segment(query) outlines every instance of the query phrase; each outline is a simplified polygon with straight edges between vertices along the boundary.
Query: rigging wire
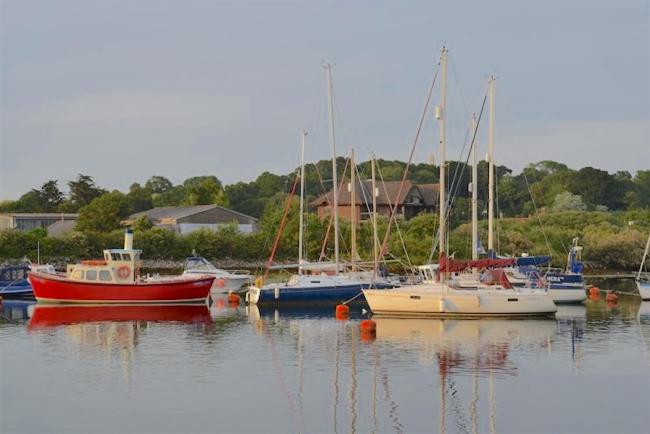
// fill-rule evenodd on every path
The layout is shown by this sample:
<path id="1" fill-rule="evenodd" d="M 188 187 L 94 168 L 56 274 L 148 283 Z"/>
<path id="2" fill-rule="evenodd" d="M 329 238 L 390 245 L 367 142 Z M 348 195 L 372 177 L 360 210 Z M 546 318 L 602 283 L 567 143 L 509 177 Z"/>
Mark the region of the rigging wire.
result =
<path id="1" fill-rule="evenodd" d="M 433 78 L 428 92 L 423 110 L 418 124 L 406 167 L 405 168 L 404 172 L 398 193 L 395 199 L 396 203 L 394 208 L 392 208 L 386 231 L 379 253 L 380 258 L 384 256 L 392 224 L 395 218 L 395 210 L 397 207 L 397 202 L 402 193 L 403 188 L 408 175 L 409 170 L 420 135 L 433 92 L 434 87 L 440 70 L 437 68 Z"/>
<path id="2" fill-rule="evenodd" d="M 532 202 L 535 212 L 537 218 L 544 237 L 547 248 L 551 257 L 553 256 L 551 247 L 549 242 L 543 225 L 537 208 L 535 202 L 530 186 L 528 182 L 526 174 L 524 169 L 522 172 Z"/>

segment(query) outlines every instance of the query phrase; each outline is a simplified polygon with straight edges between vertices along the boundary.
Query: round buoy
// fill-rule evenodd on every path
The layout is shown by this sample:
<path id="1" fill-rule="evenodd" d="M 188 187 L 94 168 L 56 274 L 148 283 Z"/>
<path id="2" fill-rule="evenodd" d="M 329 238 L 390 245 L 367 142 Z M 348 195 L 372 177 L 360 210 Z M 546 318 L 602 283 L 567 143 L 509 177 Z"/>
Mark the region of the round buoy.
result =
<path id="1" fill-rule="evenodd" d="M 349 314 L 349 306 L 348 306 L 344 304 L 340 304 L 336 306 L 336 313 L 338 314 L 340 313 L 345 314 Z"/>
<path id="2" fill-rule="evenodd" d="M 216 308 L 223 309 L 225 306 L 225 301 L 222 299 L 217 299 L 215 302 Z"/>
<path id="3" fill-rule="evenodd" d="M 349 319 L 349 314 L 344 312 L 336 312 L 335 318 L 340 321 L 344 321 Z"/>
<path id="4" fill-rule="evenodd" d="M 240 296 L 238 294 L 234 293 L 229 293 L 228 296 L 228 302 L 231 303 L 235 303 L 239 304 L 240 300 Z"/>
<path id="5" fill-rule="evenodd" d="M 376 330 L 376 322 L 370 319 L 361 320 L 360 327 L 362 331 L 373 332 L 373 334 Z"/>
<path id="6" fill-rule="evenodd" d="M 593 286 L 589 289 L 589 296 L 592 297 L 599 297 L 600 293 L 599 287 Z"/>
<path id="7" fill-rule="evenodd" d="M 605 298 L 607 302 L 611 303 L 615 303 L 618 301 L 618 297 L 615 293 L 611 292 L 607 294 Z"/>

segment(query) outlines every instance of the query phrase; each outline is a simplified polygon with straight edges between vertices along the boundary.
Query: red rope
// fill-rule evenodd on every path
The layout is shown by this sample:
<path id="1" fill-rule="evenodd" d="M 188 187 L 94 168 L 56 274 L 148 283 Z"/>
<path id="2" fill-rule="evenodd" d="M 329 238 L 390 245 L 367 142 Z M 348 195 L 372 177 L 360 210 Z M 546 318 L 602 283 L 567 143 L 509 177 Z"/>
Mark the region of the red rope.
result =
<path id="1" fill-rule="evenodd" d="M 279 244 L 280 239 L 284 229 L 286 223 L 287 217 L 293 197 L 294 196 L 297 184 L 300 178 L 298 175 L 295 179 L 291 192 L 287 198 L 285 207 L 280 227 L 277 233 L 272 250 L 271 254 L 267 263 L 267 266 L 264 274 L 263 279 L 266 280 L 276 252 Z"/>

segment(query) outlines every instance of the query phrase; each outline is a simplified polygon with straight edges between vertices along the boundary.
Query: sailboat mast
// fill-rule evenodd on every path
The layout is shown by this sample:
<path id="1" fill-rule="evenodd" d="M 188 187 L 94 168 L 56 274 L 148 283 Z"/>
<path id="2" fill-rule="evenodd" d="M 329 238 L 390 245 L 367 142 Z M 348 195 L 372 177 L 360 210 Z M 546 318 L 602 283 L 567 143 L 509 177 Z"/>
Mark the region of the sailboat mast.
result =
<path id="1" fill-rule="evenodd" d="M 356 271 L 357 242 L 356 231 L 357 218 L 356 195 L 356 174 L 355 153 L 354 149 L 351 149 L 351 162 L 350 160 L 351 173 L 350 182 L 351 180 L 350 211 L 351 237 L 351 265 L 352 271 Z"/>
<path id="2" fill-rule="evenodd" d="M 472 260 L 478 260 L 478 213 L 477 188 L 478 168 L 477 155 L 476 132 L 477 124 L 475 115 L 473 113 L 471 125 L 472 149 L 472 191 L 471 202 L 472 224 Z"/>
<path id="3" fill-rule="evenodd" d="M 378 269 L 378 262 L 379 242 L 377 234 L 377 196 L 375 164 L 375 155 L 373 154 L 371 158 L 371 172 L 372 204 L 372 215 L 373 237 L 373 259 L 374 263 L 373 272 L 373 278 L 376 274 Z"/>
<path id="4" fill-rule="evenodd" d="M 644 253 L 639 270 L 637 277 L 638 278 L 640 278 L 644 267 L 645 261 L 648 255 L 648 253 L 650 249 L 650 235 L 649 235 L 645 248 Z"/>
<path id="5" fill-rule="evenodd" d="M 304 207 L 305 173 L 305 145 L 307 133 L 306 129 L 302 129 L 301 154 L 301 160 L 300 183 L 301 181 L 300 191 L 299 236 L 299 245 L 298 268 L 298 275 L 302 274 L 303 251 L 304 251 L 303 245 L 304 229 Z"/>
<path id="6" fill-rule="evenodd" d="M 339 193 L 337 175 L 336 156 L 335 128 L 334 119 L 333 94 L 332 72 L 332 68 L 331 64 L 326 64 L 325 67 L 327 76 L 329 99 L 329 115 L 331 139 L 332 161 L 333 198 L 334 240 L 334 259 L 336 271 L 337 276 L 339 272 L 339 232 L 338 209 L 338 195 Z"/>
<path id="7" fill-rule="evenodd" d="M 439 198 L 440 218 L 439 229 L 440 227 L 439 248 L 440 252 L 446 251 L 446 184 L 445 163 L 446 159 L 445 152 L 446 128 L 445 126 L 447 90 L 447 50 L 444 46 L 441 51 L 441 58 L 440 62 L 441 68 L 441 89 L 440 104 L 437 108 L 436 113 L 436 118 L 440 121 L 439 140 L 440 177 L 439 182 Z"/>
<path id="8" fill-rule="evenodd" d="M 494 253 L 494 181 L 494 104 L 496 79 L 494 75 L 492 75 L 489 80 L 489 87 L 488 91 L 489 95 L 489 115 L 488 138 L 488 215 L 488 254 L 493 257 Z"/>

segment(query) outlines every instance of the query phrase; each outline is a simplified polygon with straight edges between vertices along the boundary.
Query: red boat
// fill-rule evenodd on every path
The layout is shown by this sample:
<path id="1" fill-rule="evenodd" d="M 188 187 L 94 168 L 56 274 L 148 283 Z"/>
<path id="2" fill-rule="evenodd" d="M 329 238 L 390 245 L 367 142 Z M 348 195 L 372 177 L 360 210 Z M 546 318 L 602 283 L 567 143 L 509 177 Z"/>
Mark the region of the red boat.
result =
<path id="1" fill-rule="evenodd" d="M 107 322 L 139 321 L 166 322 L 201 323 L 208 324 L 212 322 L 208 309 L 205 305 L 167 305 L 112 305 L 108 306 L 96 305 L 83 305 L 65 306 L 43 305 L 35 306 L 29 324 L 29 329 L 35 329 L 55 327 L 63 325 L 84 323 Z"/>
<path id="2" fill-rule="evenodd" d="M 209 277 L 160 279 L 149 281 L 140 277 L 141 262 L 140 257 L 141 251 L 132 249 L 133 234 L 131 230 L 126 231 L 124 249 L 114 249 L 104 250 L 104 260 L 83 261 L 79 264 L 69 265 L 65 274 L 53 274 L 37 272 L 30 273 L 28 278 L 32 286 L 35 298 L 40 302 L 54 303 L 184 303 L 205 301 L 215 277 Z"/>

